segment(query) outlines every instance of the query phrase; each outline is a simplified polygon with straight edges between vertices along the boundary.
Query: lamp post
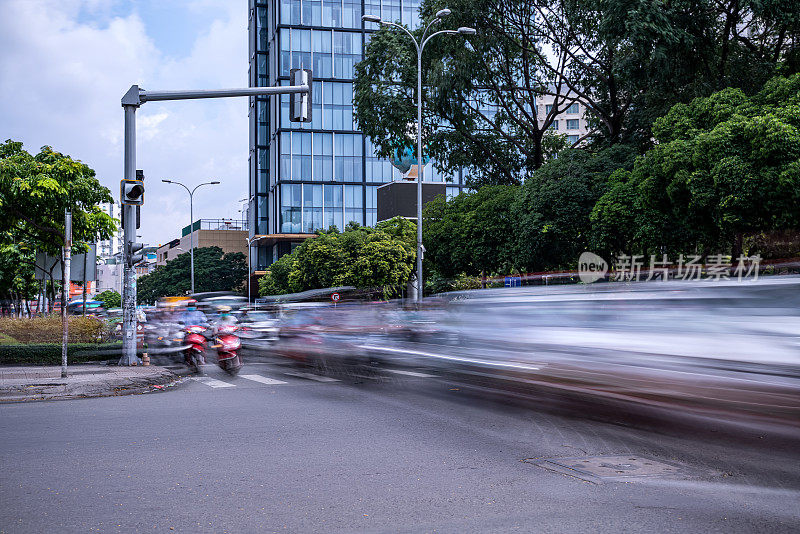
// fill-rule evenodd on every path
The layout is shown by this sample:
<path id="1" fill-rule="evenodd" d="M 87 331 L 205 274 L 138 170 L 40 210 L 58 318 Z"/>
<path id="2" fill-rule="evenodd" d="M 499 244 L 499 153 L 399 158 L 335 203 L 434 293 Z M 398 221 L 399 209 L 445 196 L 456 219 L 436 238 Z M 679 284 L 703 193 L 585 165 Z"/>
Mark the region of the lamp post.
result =
<path id="1" fill-rule="evenodd" d="M 261 236 L 255 235 L 252 238 L 246 237 L 247 245 L 248 270 L 247 273 L 247 292 L 248 306 L 250 305 L 251 297 L 251 290 L 250 286 L 251 276 L 251 248 L 252 242 L 259 238 Z"/>
<path id="2" fill-rule="evenodd" d="M 190 260 L 191 292 L 193 295 L 195 291 L 194 276 L 193 231 L 193 194 L 198 188 L 204 185 L 215 185 L 221 183 L 218 181 L 214 181 L 202 183 L 190 190 L 187 186 L 180 182 L 162 179 L 162 182 L 179 185 L 185 188 L 189 194 L 190 198 L 190 223 L 189 227 L 190 233 Z"/>
<path id="3" fill-rule="evenodd" d="M 424 48 L 428 41 L 437 35 L 448 34 L 475 35 L 477 30 L 469 27 L 460 27 L 456 30 L 441 30 L 428 35 L 428 32 L 433 25 L 452 13 L 450 9 L 445 8 L 438 11 L 433 19 L 426 27 L 421 36 L 421 42 L 407 29 L 401 25 L 391 22 L 383 21 L 378 15 L 365 15 L 361 17 L 364 22 L 371 22 L 387 26 L 393 26 L 403 31 L 412 39 L 417 51 L 417 65 L 418 77 L 417 84 L 417 167 L 418 171 L 417 202 L 417 264 L 416 268 L 417 284 L 416 301 L 420 305 L 423 293 L 422 263 L 424 248 L 422 242 L 422 192 L 424 172 L 422 144 L 422 80 L 421 61 Z"/>

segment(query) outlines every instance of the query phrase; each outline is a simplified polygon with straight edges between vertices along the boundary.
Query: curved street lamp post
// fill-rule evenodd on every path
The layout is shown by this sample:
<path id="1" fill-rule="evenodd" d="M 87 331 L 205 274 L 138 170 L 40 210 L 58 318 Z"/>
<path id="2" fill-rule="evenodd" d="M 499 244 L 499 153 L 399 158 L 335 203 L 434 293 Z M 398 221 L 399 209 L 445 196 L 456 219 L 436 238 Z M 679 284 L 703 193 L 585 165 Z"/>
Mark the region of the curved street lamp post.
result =
<path id="1" fill-rule="evenodd" d="M 179 185 L 185 188 L 189 194 L 190 198 L 190 223 L 189 227 L 190 233 L 190 256 L 191 288 L 191 292 L 193 295 L 195 291 L 194 276 L 194 261 L 193 230 L 193 194 L 198 188 L 204 185 L 215 185 L 221 183 L 218 181 L 214 181 L 202 183 L 190 190 L 187 186 L 180 182 L 170 180 L 162 179 L 162 182 Z"/>
<path id="2" fill-rule="evenodd" d="M 364 22 L 371 22 L 387 26 L 393 26 L 403 31 L 412 39 L 417 51 L 417 69 L 418 73 L 417 88 L 417 167 L 418 171 L 417 202 L 417 258 L 416 275 L 417 279 L 416 302 L 421 303 L 423 293 L 422 262 L 424 250 L 422 242 L 422 188 L 424 172 L 422 145 L 422 71 L 421 60 L 425 45 L 435 36 L 445 34 L 451 34 L 472 35 L 476 34 L 476 30 L 469 27 L 461 27 L 456 30 L 441 30 L 428 35 L 428 32 L 433 25 L 452 13 L 450 9 L 445 8 L 438 11 L 433 19 L 427 26 L 421 35 L 421 44 L 408 29 L 396 23 L 384 21 L 377 15 L 365 15 L 361 17 Z"/>

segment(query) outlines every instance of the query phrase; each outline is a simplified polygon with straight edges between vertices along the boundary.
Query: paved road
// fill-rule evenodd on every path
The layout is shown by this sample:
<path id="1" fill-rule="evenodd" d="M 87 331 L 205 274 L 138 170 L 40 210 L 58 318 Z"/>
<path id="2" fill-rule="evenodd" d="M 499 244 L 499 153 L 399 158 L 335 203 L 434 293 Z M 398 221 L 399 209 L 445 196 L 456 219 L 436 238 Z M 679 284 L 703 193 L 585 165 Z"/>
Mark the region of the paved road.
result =
<path id="1" fill-rule="evenodd" d="M 755 445 L 731 445 L 724 441 L 697 441 L 478 399 L 467 390 L 432 377 L 394 374 L 392 380 L 332 381 L 321 377 L 288 375 L 284 366 L 250 363 L 236 379 L 210 371 L 206 380 L 190 380 L 170 391 L 137 396 L 0 405 L 0 532 L 130 532 L 134 531 L 241 532 L 797 532 L 800 528 L 800 467 L 790 445 L 755 436 Z M 630 478 L 628 482 L 593 483 L 534 465 L 537 459 L 614 455 L 655 460 L 686 470 L 681 477 Z"/>

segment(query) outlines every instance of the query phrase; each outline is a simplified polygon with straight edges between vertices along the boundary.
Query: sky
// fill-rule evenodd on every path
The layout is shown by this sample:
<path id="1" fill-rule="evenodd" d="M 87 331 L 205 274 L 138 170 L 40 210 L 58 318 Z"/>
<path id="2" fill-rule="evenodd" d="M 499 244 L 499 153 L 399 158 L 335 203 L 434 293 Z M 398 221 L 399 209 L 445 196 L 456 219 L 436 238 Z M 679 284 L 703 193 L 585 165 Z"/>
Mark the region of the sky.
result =
<path id="1" fill-rule="evenodd" d="M 118 199 L 123 169 L 123 111 L 119 100 L 134 83 L 148 90 L 232 88 L 247 87 L 247 0 L 0 0 L 0 142 L 9 139 L 23 142 L 27 152 L 36 153 L 45 144 L 94 168 L 101 183 Z M 179 237 L 181 229 L 189 223 L 189 196 L 181 186 L 162 183 L 162 178 L 182 182 L 189 186 L 217 179 L 222 184 L 202 187 L 195 193 L 194 214 L 197 218 L 241 218 L 242 200 L 248 196 L 248 167 L 247 98 L 144 103 L 137 113 L 137 169 L 144 169 L 146 189 L 139 240 L 154 246 Z"/>

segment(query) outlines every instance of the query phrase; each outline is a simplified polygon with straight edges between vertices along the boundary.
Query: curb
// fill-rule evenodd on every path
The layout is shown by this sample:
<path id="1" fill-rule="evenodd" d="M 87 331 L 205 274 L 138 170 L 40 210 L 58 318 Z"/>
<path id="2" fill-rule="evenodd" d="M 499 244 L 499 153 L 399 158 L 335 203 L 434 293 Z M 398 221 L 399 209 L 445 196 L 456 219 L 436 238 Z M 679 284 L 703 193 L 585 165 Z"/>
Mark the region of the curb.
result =
<path id="1" fill-rule="evenodd" d="M 22 385 L 0 390 L 0 404 L 5 403 L 45 401 L 134 395 L 162 391 L 167 388 L 180 384 L 186 376 L 193 375 L 194 371 L 187 367 L 183 367 L 176 369 L 164 369 L 160 375 L 147 377 L 138 377 L 113 379 L 99 384 L 39 384 L 24 386 Z M 23 392 L 25 394 L 13 394 Z"/>

